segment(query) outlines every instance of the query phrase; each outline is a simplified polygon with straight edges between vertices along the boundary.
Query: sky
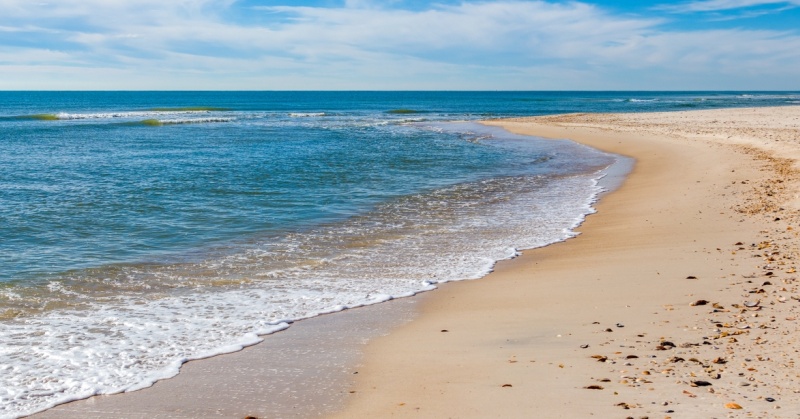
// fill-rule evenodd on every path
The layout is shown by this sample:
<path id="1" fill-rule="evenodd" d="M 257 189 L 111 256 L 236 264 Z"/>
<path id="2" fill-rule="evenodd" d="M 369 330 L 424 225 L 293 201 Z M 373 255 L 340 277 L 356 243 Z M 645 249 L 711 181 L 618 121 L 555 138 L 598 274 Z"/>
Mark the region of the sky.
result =
<path id="1" fill-rule="evenodd" d="M 0 0 L 0 90 L 800 90 L 800 0 L 584 0 L 580 1 L 534 0 L 469 1 L 367 0 L 63 0 Z"/>

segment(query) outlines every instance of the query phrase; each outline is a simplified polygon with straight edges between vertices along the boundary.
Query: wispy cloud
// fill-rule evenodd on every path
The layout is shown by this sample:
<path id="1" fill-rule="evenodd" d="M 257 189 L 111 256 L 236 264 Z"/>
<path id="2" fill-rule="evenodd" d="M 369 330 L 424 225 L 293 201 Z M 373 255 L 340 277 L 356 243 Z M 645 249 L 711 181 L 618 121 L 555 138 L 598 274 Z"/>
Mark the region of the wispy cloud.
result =
<path id="1" fill-rule="evenodd" d="M 668 4 L 657 6 L 655 9 L 681 13 L 704 12 L 722 11 L 763 6 L 768 6 L 781 5 L 793 7 L 800 6 L 800 0 L 701 0 L 699 1 L 694 1 L 677 4 Z M 785 8 L 781 8 L 778 10 L 785 10 Z"/>
<path id="2" fill-rule="evenodd" d="M 136 1 L 66 0 L 43 5 L 21 0 L 0 0 L 0 73 L 0 88 L 301 89 L 508 89 L 733 88 L 726 84 L 746 84 L 750 88 L 770 88 L 769 83 L 795 83 L 800 66 L 800 36 L 795 32 L 736 29 L 726 30 L 666 30 L 663 19 L 620 16 L 588 3 L 507 0 L 436 5 L 405 10 L 398 1 L 349 0 L 338 7 L 274 6 L 245 9 L 234 0 L 140 0 Z M 690 3 L 707 7 L 744 7 L 777 2 L 716 0 Z"/>

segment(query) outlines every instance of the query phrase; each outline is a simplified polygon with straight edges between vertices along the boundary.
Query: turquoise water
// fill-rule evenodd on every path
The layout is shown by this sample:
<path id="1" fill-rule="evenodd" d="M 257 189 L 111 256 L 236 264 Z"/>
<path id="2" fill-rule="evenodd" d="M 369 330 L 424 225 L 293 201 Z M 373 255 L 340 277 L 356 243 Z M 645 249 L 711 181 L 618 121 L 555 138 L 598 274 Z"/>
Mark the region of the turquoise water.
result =
<path id="1" fill-rule="evenodd" d="M 571 112 L 632 112 L 794 104 L 800 100 L 798 93 L 714 93 L 368 92 L 0 92 L 0 395 L 0 417 L 14 417 L 77 398 L 138 388 L 174 374 L 184 360 L 230 351 L 259 341 L 258 335 L 285 328 L 293 320 L 433 289 L 438 282 L 482 277 L 500 260 L 514 256 L 518 251 L 566 239 L 591 208 L 601 177 L 616 158 L 567 141 L 544 141 L 516 136 L 470 122 L 486 118 Z"/>

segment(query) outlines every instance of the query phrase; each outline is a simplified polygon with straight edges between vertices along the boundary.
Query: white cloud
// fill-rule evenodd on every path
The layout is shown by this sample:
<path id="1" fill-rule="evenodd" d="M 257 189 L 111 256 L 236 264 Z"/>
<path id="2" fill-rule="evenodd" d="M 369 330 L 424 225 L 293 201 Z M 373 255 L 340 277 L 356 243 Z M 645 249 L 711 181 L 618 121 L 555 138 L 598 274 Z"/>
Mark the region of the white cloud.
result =
<path id="1" fill-rule="evenodd" d="M 771 5 L 787 5 L 800 6 L 800 0 L 703 0 L 674 5 L 662 5 L 657 9 L 683 13 L 719 11 L 745 8 L 758 6 Z"/>
<path id="2" fill-rule="evenodd" d="M 392 9 L 393 1 L 352 0 L 337 8 L 287 6 L 254 8 L 246 11 L 252 19 L 242 22 L 228 17 L 237 5 L 231 0 L 132 1 L 66 0 L 44 6 L 22 1 L 0 0 L 0 30 L 10 36 L 27 32 L 18 42 L 0 40 L 0 88 L 56 88 L 61 83 L 62 88 L 195 89 L 562 89 L 799 88 L 795 76 L 800 68 L 800 37 L 795 33 L 743 30 L 665 31 L 662 20 L 615 16 L 595 6 L 577 2 L 514 1 L 474 2 L 434 6 L 421 10 Z M 697 3 L 724 5 L 759 3 L 755 0 L 716 0 Z M 721 85 L 721 80 L 739 85 Z"/>

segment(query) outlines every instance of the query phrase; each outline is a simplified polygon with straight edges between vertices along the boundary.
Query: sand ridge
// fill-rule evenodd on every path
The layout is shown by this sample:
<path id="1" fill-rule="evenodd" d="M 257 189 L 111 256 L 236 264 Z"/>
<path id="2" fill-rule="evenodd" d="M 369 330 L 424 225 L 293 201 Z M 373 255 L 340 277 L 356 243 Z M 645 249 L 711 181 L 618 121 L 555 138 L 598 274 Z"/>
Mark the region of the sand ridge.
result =
<path id="1" fill-rule="evenodd" d="M 621 115 L 579 114 L 489 121 L 518 133 L 575 140 L 601 149 L 634 157 L 638 163 L 622 187 L 597 204 L 598 213 L 587 218 L 576 239 L 527 252 L 515 260 L 499 263 L 495 272 L 482 280 L 446 285 L 424 297 L 421 317 L 370 344 L 347 409 L 336 417 L 712 417 L 797 417 L 800 413 L 800 339 L 797 335 L 800 312 L 798 269 L 797 159 L 800 154 L 800 107 L 786 107 Z"/>

